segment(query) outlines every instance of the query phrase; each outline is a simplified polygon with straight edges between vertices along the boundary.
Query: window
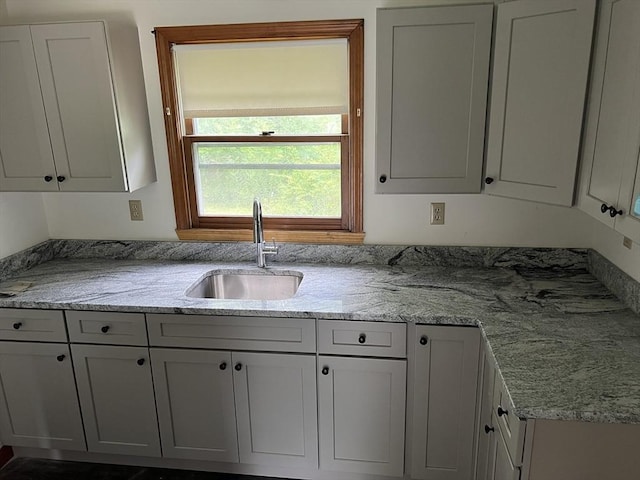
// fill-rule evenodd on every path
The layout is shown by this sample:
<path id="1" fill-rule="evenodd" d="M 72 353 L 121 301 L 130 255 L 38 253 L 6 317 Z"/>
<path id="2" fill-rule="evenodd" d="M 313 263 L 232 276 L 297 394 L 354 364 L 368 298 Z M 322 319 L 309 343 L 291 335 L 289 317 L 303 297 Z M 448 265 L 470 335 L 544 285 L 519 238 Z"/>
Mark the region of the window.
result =
<path id="1" fill-rule="evenodd" d="M 325 243 L 361 243 L 364 236 L 362 232 L 362 103 L 363 77 L 363 20 L 339 20 L 179 27 L 156 27 L 155 32 L 178 235 L 180 239 L 252 240 L 251 210 L 253 197 L 262 200 L 266 236 L 281 241 Z"/>

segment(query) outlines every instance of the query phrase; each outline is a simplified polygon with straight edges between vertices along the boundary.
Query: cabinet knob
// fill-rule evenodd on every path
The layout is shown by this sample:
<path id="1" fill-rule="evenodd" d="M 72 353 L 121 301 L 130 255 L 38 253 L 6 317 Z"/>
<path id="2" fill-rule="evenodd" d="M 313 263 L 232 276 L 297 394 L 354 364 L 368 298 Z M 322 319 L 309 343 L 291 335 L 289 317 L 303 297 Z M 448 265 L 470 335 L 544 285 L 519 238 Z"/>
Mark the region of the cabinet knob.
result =
<path id="1" fill-rule="evenodd" d="M 501 417 L 505 415 L 508 415 L 508 411 L 503 409 L 501 406 L 498 406 L 497 411 L 498 416 Z"/>
<path id="2" fill-rule="evenodd" d="M 66 356 L 63 354 L 61 354 L 56 357 L 57 361 L 62 362 L 64 360 Z"/>
<path id="3" fill-rule="evenodd" d="M 44 177 L 44 181 L 47 182 L 51 182 L 53 180 L 53 176 L 49 175 L 47 175 Z"/>
<path id="4" fill-rule="evenodd" d="M 323 375 L 328 375 L 329 373 L 329 368 L 330 367 L 326 366 L 324 367 L 323 367 L 321 372 L 322 372 Z"/>
<path id="5" fill-rule="evenodd" d="M 488 185 L 492 183 L 493 183 L 494 179 L 495 178 L 490 177 L 486 177 L 485 179 L 485 183 Z"/>
<path id="6" fill-rule="evenodd" d="M 107 333 L 109 331 L 110 327 L 107 325 L 101 327 L 101 332 L 103 333 Z"/>
<path id="7" fill-rule="evenodd" d="M 64 176 L 57 176 L 57 181 L 60 182 L 64 182 L 66 179 L 66 177 Z"/>
<path id="8" fill-rule="evenodd" d="M 379 182 L 381 183 L 385 183 L 387 179 L 387 176 L 383 174 L 379 178 Z"/>
<path id="9" fill-rule="evenodd" d="M 366 341 L 366 334 L 362 333 L 363 334 L 360 334 L 358 338 L 358 342 L 361 344 L 364 344 Z"/>
<path id="10" fill-rule="evenodd" d="M 145 359 L 143 358 L 141 358 L 137 360 L 137 364 L 140 366 L 141 366 L 145 364 Z"/>
<path id="11" fill-rule="evenodd" d="M 424 335 L 420 337 L 419 342 L 422 345 L 426 345 L 428 342 L 428 337 L 425 335 Z"/>
<path id="12" fill-rule="evenodd" d="M 610 206 L 608 210 L 611 217 L 614 218 L 618 215 L 622 215 L 623 213 L 623 211 L 621 210 L 617 210 L 615 207 L 611 206 Z"/>
<path id="13" fill-rule="evenodd" d="M 225 370 L 227 368 L 227 364 L 226 362 L 222 362 L 219 366 L 220 370 Z"/>
<path id="14" fill-rule="evenodd" d="M 490 425 L 485 425 L 484 428 L 485 433 L 488 434 L 495 431 L 495 428 L 493 427 L 488 426 Z"/>
<path id="15" fill-rule="evenodd" d="M 603 213 L 603 214 L 608 212 L 610 207 L 605 203 L 602 203 L 600 209 L 601 213 Z"/>
<path id="16" fill-rule="evenodd" d="M 242 365 L 241 363 L 237 363 L 234 368 L 235 368 L 236 371 L 241 371 L 242 369 Z"/>
<path id="17" fill-rule="evenodd" d="M 21 322 L 16 322 L 12 324 L 13 328 L 17 330 L 21 328 L 22 324 Z"/>

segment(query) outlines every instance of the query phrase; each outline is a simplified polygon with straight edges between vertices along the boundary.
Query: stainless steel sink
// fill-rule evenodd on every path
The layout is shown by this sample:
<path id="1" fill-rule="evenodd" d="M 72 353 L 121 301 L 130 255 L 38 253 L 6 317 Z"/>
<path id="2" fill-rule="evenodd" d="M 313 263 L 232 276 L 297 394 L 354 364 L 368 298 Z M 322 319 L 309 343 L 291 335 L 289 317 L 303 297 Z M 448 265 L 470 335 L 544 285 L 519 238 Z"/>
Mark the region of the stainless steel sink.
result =
<path id="1" fill-rule="evenodd" d="M 187 289 L 186 296 L 196 298 L 237 299 L 256 300 L 281 300 L 290 298 L 294 296 L 303 278 L 303 274 L 297 271 L 269 270 L 251 271 L 219 270 L 209 272 L 206 276 Z"/>

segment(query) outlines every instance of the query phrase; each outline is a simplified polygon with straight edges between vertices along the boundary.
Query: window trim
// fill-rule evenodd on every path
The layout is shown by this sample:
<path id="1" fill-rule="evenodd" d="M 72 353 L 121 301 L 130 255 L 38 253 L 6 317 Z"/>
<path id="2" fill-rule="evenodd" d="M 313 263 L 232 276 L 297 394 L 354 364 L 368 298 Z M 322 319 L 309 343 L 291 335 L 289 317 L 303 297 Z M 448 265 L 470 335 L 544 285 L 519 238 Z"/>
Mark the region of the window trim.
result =
<path id="1" fill-rule="evenodd" d="M 349 126 L 348 164 L 344 172 L 342 224 L 323 228 L 323 222 L 316 220 L 314 229 L 297 230 L 283 219 L 265 217 L 264 221 L 266 238 L 282 241 L 321 243 L 362 243 L 364 238 L 362 208 L 363 122 L 363 108 L 364 36 L 362 19 L 345 20 L 312 21 L 161 27 L 154 28 L 162 97 L 163 109 L 178 238 L 186 240 L 226 240 L 235 241 L 252 239 L 251 218 L 241 217 L 243 222 L 194 222 L 195 188 L 194 182 L 189 182 L 190 156 L 185 155 L 188 132 L 185 132 L 182 124 L 175 68 L 171 49 L 174 44 L 187 44 L 226 43 L 237 41 L 292 40 L 346 38 L 348 42 L 349 76 Z M 274 136 L 272 141 L 283 140 Z"/>

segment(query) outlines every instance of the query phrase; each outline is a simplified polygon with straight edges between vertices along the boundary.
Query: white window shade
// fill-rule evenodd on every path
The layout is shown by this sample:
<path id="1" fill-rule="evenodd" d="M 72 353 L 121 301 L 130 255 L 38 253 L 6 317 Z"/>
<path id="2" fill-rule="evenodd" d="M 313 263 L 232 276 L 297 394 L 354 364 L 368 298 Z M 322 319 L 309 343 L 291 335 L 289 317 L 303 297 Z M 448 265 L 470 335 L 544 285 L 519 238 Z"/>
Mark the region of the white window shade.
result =
<path id="1" fill-rule="evenodd" d="M 267 116 L 306 114 L 343 114 L 348 112 L 348 57 L 346 40 L 337 39 L 325 41 L 293 41 L 215 44 L 192 46 L 175 46 L 174 50 L 184 118 L 234 116 Z"/>

